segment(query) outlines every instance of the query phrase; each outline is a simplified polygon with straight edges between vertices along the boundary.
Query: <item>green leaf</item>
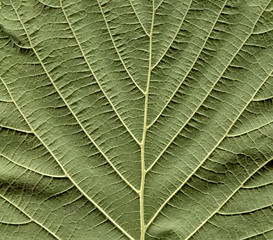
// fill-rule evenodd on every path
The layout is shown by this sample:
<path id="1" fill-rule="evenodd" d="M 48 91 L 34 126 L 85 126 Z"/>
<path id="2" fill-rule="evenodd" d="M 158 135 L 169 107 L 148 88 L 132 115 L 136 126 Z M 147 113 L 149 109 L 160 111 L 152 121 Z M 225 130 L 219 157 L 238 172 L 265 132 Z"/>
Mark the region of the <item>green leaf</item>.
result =
<path id="1" fill-rule="evenodd" d="M 139 239 L 143 240 L 162 239 L 174 240 L 181 239 L 273 239 L 273 74 L 273 2 L 269 0 L 94 0 L 3 0 L 0 14 L 0 239 Z"/>

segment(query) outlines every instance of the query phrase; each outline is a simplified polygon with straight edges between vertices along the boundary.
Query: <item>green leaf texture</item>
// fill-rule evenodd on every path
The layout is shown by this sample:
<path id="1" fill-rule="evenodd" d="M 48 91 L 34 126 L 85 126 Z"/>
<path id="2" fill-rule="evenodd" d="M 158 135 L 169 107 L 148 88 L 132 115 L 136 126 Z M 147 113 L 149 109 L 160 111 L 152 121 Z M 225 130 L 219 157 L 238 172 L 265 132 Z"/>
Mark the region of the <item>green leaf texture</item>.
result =
<path id="1" fill-rule="evenodd" d="M 0 240 L 21 239 L 134 240 L 207 240 L 249 239 L 256 240 L 273 240 L 273 64 L 273 0 L 35 0 L 3 0 L 0 13 Z"/>

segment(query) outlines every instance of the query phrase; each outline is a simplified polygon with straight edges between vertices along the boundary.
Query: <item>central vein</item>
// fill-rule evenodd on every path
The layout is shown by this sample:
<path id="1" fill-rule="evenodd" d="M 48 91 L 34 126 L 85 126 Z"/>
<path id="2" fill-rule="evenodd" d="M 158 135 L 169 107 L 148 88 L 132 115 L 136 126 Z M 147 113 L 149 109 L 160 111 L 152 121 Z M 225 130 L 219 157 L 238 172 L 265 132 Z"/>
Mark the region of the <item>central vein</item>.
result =
<path id="1" fill-rule="evenodd" d="M 140 194 L 140 221 L 141 233 L 140 240 L 144 240 L 147 226 L 145 225 L 144 216 L 144 197 L 145 179 L 146 175 L 145 162 L 145 155 L 144 153 L 145 149 L 145 145 L 147 129 L 147 122 L 148 102 L 149 88 L 151 75 L 152 67 L 152 39 L 154 23 L 155 11 L 155 0 L 153 0 L 153 10 L 152 17 L 151 28 L 149 36 L 149 66 L 148 73 L 146 90 L 144 94 L 145 96 L 144 120 L 143 127 L 143 132 L 141 146 L 141 186 L 139 196 Z"/>

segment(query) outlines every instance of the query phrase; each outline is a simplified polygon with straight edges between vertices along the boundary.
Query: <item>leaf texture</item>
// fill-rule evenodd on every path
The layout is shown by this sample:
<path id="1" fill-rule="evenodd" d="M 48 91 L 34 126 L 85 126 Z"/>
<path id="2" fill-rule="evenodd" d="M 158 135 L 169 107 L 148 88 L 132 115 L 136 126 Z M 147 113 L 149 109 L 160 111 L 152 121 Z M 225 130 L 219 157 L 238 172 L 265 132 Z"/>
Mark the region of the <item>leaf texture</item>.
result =
<path id="1" fill-rule="evenodd" d="M 151 0 L 147 1 L 133 0 L 3 0 L 0 12 L 0 223 L 1 239 L 124 239 L 139 240 L 166 239 L 170 240 L 185 239 L 273 239 L 273 78 L 273 2 L 269 0 Z"/>

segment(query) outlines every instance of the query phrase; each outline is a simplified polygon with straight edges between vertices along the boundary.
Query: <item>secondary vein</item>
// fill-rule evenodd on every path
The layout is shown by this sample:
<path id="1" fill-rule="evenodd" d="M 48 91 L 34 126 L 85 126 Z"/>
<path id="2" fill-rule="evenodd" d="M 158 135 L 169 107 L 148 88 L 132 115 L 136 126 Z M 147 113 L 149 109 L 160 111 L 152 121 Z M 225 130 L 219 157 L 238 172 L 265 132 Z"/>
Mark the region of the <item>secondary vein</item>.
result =
<path id="1" fill-rule="evenodd" d="M 148 224 L 147 223 L 147 228 L 148 228 L 166 205 L 175 195 L 189 180 L 198 170 L 205 162 L 211 155 L 219 146 L 222 142 L 227 136 L 231 129 L 234 125 L 235 123 L 243 113 L 252 101 L 260 89 L 268 79 L 273 72 L 273 69 L 263 81 L 257 89 L 250 99 L 239 113 L 237 116 L 226 131 L 224 135 L 222 137 L 211 150 L 205 157 L 191 173 L 180 185 L 164 202 L 150 220 Z"/>
<path id="2" fill-rule="evenodd" d="M 112 218 L 103 210 L 103 208 L 98 205 L 93 199 L 89 197 L 73 179 L 68 173 L 63 166 L 59 161 L 57 158 L 49 148 L 43 141 L 40 137 L 34 130 L 16 103 L 11 94 L 11 93 L 7 87 L 3 80 L 3 83 L 7 89 L 13 101 L 21 114 L 24 118 L 35 135 L 41 142 L 46 148 L 54 158 L 65 174 L 73 184 L 92 204 L 102 212 L 104 216 L 112 222 L 123 234 L 129 238 L 129 239 L 134 240 L 134 238 L 128 233 Z M 64 102 L 70 110 L 74 117 L 77 119 L 75 115 L 69 106 L 66 101 L 60 93 L 54 82 L 51 77 L 48 73 L 44 65 L 36 51 L 34 47 L 24 24 L 22 21 L 18 12 L 14 6 L 11 0 L 10 1 L 11 5 L 14 10 L 19 21 L 26 34 L 29 41 L 31 47 L 38 59 L 45 72 L 51 81 L 56 90 L 60 95 Z M 80 123 L 79 121 L 80 126 L 82 126 Z M 83 130 L 85 130 L 84 127 Z"/>
<path id="3" fill-rule="evenodd" d="M 60 3 L 61 9 L 72 32 L 73 36 L 75 39 L 77 44 L 86 63 L 89 69 L 98 85 L 101 91 L 107 100 L 117 116 L 120 120 L 123 125 L 135 141 L 139 146 L 140 143 L 126 124 L 118 112 L 111 100 L 106 93 L 102 87 L 102 86 L 95 74 L 84 52 L 82 47 L 74 30 L 71 24 L 67 15 L 64 10 L 63 6 L 62 5 L 62 0 L 60 0 Z M 131 75 L 125 66 L 124 64 L 124 66 L 126 70 L 130 77 Z M 121 60 L 123 64 L 123 60 L 121 58 Z M 120 56 L 119 52 L 118 55 Z M 137 85 L 136 85 L 137 87 L 139 86 Z M 132 79 L 134 82 L 133 78 Z M 140 90 L 143 92 L 141 89 Z M 111 37 L 111 34 L 110 35 Z M 114 42 L 113 43 L 114 45 Z"/>

